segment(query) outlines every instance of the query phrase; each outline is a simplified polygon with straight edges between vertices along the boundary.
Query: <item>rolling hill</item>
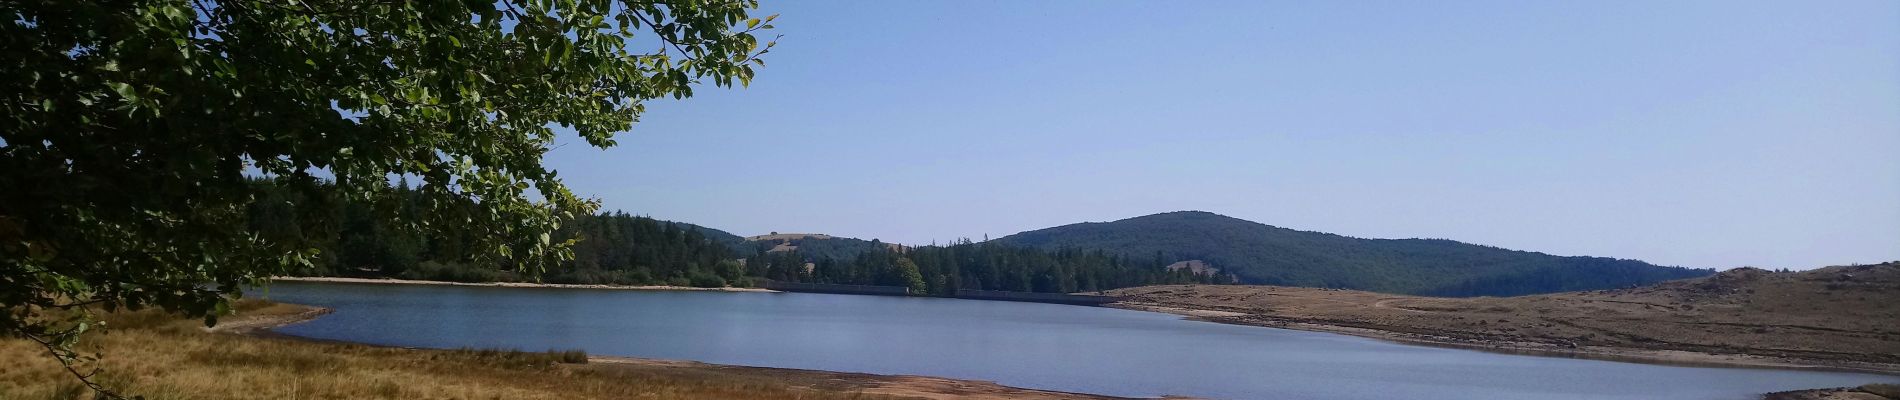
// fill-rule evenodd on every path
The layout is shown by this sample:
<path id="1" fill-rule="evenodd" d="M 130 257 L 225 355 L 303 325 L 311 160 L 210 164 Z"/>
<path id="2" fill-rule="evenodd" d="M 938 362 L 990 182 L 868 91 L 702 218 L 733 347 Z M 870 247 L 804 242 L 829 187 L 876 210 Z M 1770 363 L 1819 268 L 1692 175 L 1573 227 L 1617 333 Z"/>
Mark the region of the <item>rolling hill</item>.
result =
<path id="1" fill-rule="evenodd" d="M 1391 293 L 1450 296 L 1500 296 L 1616 288 L 1711 275 L 1714 270 L 1659 266 L 1640 261 L 1613 258 L 1560 256 L 1464 243 L 1445 239 L 1367 239 L 1282 228 L 1202 211 L 1179 211 L 1098 223 L 1079 223 L 1019 233 L 994 240 L 1000 244 L 1048 249 L 1102 250 L 1130 257 L 1156 257 L 1168 260 L 1201 260 L 1247 283 L 1364 290 Z"/>
<path id="2" fill-rule="evenodd" d="M 763 252 L 771 253 L 775 252 L 796 251 L 810 259 L 849 259 L 870 250 L 883 248 L 895 251 L 900 250 L 902 246 L 882 242 L 874 239 L 868 240 L 822 234 L 794 233 L 773 233 L 766 235 L 760 235 L 741 238 L 734 242 L 723 241 L 737 254 L 744 257 Z"/>

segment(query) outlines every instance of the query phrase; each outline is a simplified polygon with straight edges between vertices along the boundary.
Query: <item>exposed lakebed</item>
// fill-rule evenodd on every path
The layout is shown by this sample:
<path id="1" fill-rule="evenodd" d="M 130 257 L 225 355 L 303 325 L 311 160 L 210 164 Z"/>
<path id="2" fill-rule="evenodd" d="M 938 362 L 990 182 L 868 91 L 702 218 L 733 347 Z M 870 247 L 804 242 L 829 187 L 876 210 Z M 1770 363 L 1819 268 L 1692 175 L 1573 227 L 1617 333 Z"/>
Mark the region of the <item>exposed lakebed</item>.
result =
<path id="1" fill-rule="evenodd" d="M 584 349 L 590 354 L 699 361 L 722 364 L 991 380 L 1010 386 L 1125 396 L 1181 395 L 1213 398 L 1410 399 L 1528 398 L 1551 399 L 1754 399 L 1764 392 L 1900 381 L 1900 377 L 1838 372 L 1672 366 L 1514 355 L 1407 345 L 1342 335 L 1198 322 L 1166 314 L 1105 308 L 970 300 L 812 294 L 508 288 L 279 282 L 260 294 L 273 300 L 334 308 L 332 315 L 277 330 L 289 335 L 383 345 L 437 348 L 494 347 L 525 349 Z"/>

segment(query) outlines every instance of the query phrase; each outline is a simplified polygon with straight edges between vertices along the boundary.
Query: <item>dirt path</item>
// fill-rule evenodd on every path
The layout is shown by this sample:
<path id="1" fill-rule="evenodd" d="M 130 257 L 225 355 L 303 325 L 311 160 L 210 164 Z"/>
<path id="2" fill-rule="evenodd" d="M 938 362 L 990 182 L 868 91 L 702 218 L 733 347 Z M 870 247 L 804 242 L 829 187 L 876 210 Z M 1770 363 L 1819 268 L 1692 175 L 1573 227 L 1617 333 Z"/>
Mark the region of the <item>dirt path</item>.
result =
<path id="1" fill-rule="evenodd" d="M 1429 313 L 1433 311 L 1430 311 L 1389 305 L 1392 302 L 1403 299 L 1389 299 L 1379 300 L 1373 303 L 1371 307 L 1397 310 L 1405 312 L 1420 313 Z"/>

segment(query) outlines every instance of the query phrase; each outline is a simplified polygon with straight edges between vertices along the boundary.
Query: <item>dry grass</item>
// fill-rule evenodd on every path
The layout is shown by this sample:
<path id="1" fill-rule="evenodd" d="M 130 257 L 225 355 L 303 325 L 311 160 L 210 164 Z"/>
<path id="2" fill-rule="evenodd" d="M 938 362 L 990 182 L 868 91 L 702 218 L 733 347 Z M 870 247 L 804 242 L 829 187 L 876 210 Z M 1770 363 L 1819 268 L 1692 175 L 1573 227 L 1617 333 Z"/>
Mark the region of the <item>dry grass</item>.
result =
<path id="1" fill-rule="evenodd" d="M 500 399 L 594 399 L 598 398 L 701 399 L 789 399 L 880 398 L 783 377 L 714 368 L 648 368 L 576 364 L 587 360 L 585 352 L 525 352 L 490 350 L 412 350 L 205 332 L 194 323 L 153 312 L 108 315 L 109 333 L 85 338 L 87 349 L 106 353 L 97 380 L 125 394 L 155 399 L 338 399 L 373 398 Z M 22 340 L 0 340 L 0 399 L 89 399 L 91 395 L 33 343 Z M 248 301 L 240 306 L 241 315 L 253 317 L 281 316 L 305 312 L 305 308 Z"/>
<path id="2" fill-rule="evenodd" d="M 1890 384 L 1870 384 L 1857 388 L 1861 391 L 1882 396 L 1887 398 L 1900 399 L 1900 385 Z"/>
<path id="3" fill-rule="evenodd" d="M 1585 346 L 1785 357 L 1807 360 L 1900 364 L 1900 282 L 1900 262 L 1872 265 L 1831 267 L 1808 271 L 1778 273 L 1755 269 L 1736 269 L 1705 278 L 1668 282 L 1637 288 L 1499 298 L 1436 298 L 1341 290 L 1263 286 L 1207 285 L 1154 286 L 1111 290 L 1110 294 L 1129 297 L 1130 303 L 1187 309 L 1225 311 L 1245 314 L 1217 321 L 1282 327 L 1300 323 L 1442 338 L 1459 343 L 1520 342 L 1564 349 Z"/>
<path id="4" fill-rule="evenodd" d="M 1840 388 L 1804 390 L 1770 393 L 1764 396 L 1763 400 L 1879 400 L 1900 399 L 1900 385 L 1884 384 L 1872 384 L 1853 388 Z"/>

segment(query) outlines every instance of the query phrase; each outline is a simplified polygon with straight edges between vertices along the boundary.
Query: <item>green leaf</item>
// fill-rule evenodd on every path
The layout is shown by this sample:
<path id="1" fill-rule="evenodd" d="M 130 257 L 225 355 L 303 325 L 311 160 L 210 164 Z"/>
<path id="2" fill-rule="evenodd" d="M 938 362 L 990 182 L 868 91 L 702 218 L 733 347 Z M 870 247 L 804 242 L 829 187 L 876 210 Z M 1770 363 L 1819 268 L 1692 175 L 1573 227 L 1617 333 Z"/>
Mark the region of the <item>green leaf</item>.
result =
<path id="1" fill-rule="evenodd" d="M 108 82 L 107 85 L 111 89 L 129 102 L 136 102 L 139 98 L 135 90 L 129 84 L 121 82 Z"/>

